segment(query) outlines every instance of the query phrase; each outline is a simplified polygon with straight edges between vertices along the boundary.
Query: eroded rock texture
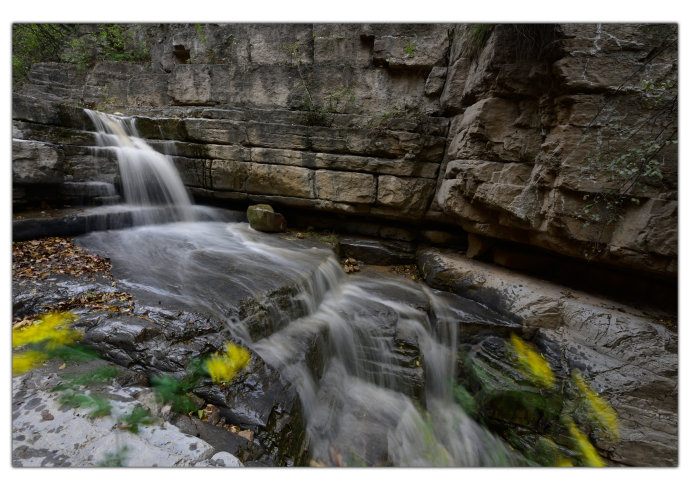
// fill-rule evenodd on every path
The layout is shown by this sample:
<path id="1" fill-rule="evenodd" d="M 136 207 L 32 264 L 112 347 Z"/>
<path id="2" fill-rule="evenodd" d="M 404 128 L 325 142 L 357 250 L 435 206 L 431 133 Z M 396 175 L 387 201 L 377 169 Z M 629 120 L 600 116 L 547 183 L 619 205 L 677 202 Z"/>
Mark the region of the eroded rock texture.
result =
<path id="1" fill-rule="evenodd" d="M 675 81 L 677 52 L 663 48 L 674 30 L 669 26 L 601 25 L 558 25 L 540 56 L 518 51 L 519 35 L 507 25 L 495 28 L 484 49 L 473 62 L 462 56 L 462 43 L 453 44 L 448 78 L 456 81 L 447 84 L 442 99 L 447 110 L 458 111 L 451 121 L 448 144 L 436 191 L 434 207 L 451 216 L 470 233 L 521 242 L 576 257 L 595 247 L 594 260 L 669 276 L 677 271 L 677 167 L 676 150 L 672 144 L 658 152 L 664 176 L 631 186 L 612 223 L 584 225 L 586 197 L 608 192 L 619 194 L 626 178 L 618 172 L 616 179 L 593 161 L 602 160 L 606 164 L 632 149 L 642 147 L 664 129 L 647 118 L 658 100 L 643 89 L 644 81 L 656 75 Z M 589 210 L 606 219 L 611 215 L 595 206 Z M 677 120 L 661 115 L 670 129 Z M 618 131 L 624 127 L 630 129 L 624 137 Z M 676 138 L 673 129 L 665 134 Z M 674 106 L 673 98 L 664 102 Z"/>

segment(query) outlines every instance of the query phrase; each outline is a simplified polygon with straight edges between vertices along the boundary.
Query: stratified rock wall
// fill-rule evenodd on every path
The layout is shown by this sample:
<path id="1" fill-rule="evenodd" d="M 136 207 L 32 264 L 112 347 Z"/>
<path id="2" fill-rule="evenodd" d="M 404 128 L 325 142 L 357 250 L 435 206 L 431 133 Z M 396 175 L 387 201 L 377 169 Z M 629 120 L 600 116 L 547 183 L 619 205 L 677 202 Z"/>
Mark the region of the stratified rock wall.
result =
<path id="1" fill-rule="evenodd" d="M 628 151 L 633 151 L 656 139 L 665 123 L 672 138 L 677 119 L 654 105 L 667 93 L 644 91 L 644 80 L 657 79 L 677 81 L 677 51 L 663 44 L 676 33 L 673 26 L 611 25 L 558 25 L 540 56 L 515 51 L 522 35 L 511 26 L 497 26 L 478 57 L 472 61 L 462 55 L 462 38 L 456 37 L 452 48 L 447 82 L 442 100 L 447 111 L 458 112 L 451 120 L 447 148 L 436 191 L 434 205 L 470 233 L 529 244 L 574 257 L 590 254 L 594 260 L 668 276 L 677 273 L 677 150 L 672 144 L 657 153 L 664 179 L 646 178 L 628 189 L 627 197 L 613 197 L 622 204 L 614 221 L 607 223 L 606 209 L 586 208 L 596 194 L 618 195 L 629 177 L 621 170 L 612 181 L 608 170 L 588 161 L 600 158 L 606 164 Z M 603 223 L 586 225 L 587 211 L 598 214 Z M 676 100 L 670 99 L 671 112 Z"/>
<path id="2" fill-rule="evenodd" d="M 472 242 L 510 241 L 582 260 L 589 260 L 668 279 L 677 276 L 677 146 L 662 147 L 654 156 L 664 177 L 640 176 L 617 200 L 613 219 L 605 209 L 586 206 L 603 195 L 618 194 L 630 173 L 612 181 L 607 168 L 587 161 L 612 161 L 625 152 L 647 147 L 664 127 L 664 140 L 677 124 L 672 85 L 660 84 L 677 79 L 677 25 L 569 24 L 550 26 L 493 25 L 483 43 L 473 40 L 478 25 L 424 24 L 170 24 L 135 26 L 136 35 L 148 45 L 151 63 L 102 62 L 83 73 L 70 64 L 44 63 L 33 65 L 28 83 L 14 100 L 13 164 L 16 205 L 32 201 L 31 185 L 94 180 L 102 170 L 106 181 L 117 184 L 117 172 L 112 155 L 94 150 L 90 123 L 64 104 L 91 107 L 136 116 L 136 128 L 159 150 L 171 154 L 192 194 L 222 202 L 270 203 L 283 209 L 302 210 L 420 225 L 447 225 L 472 235 Z"/>

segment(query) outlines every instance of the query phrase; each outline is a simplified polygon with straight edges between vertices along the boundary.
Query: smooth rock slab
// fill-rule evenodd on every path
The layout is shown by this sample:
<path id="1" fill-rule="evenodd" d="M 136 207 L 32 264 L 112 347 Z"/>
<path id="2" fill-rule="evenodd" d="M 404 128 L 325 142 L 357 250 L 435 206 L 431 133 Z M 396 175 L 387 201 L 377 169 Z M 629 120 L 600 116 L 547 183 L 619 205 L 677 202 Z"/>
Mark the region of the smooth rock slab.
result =
<path id="1" fill-rule="evenodd" d="M 39 369 L 13 379 L 12 463 L 13 467 L 84 467 L 101 466 L 113 455 L 122 452 L 122 466 L 135 467 L 243 466 L 239 460 L 228 452 L 217 452 L 211 445 L 200 439 L 183 433 L 169 422 L 159 420 L 156 424 L 140 426 L 138 434 L 119 429 L 116 418 L 130 412 L 136 405 L 143 406 L 134 396 L 146 389 L 139 387 L 131 387 L 111 390 L 119 399 L 111 399 L 111 415 L 100 418 L 88 418 L 86 410 L 60 406 L 58 393 L 49 391 L 55 384 L 55 374 L 46 374 Z"/>

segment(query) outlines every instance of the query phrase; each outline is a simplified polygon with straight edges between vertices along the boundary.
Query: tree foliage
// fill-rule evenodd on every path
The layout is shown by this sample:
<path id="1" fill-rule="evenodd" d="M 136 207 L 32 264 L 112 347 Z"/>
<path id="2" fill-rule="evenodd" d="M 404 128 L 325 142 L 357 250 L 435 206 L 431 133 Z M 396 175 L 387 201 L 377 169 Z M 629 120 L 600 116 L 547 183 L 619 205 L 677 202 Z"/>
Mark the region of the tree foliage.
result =
<path id="1" fill-rule="evenodd" d="M 13 81 L 16 89 L 26 81 L 32 64 L 40 62 L 63 62 L 75 64 L 81 72 L 101 61 L 117 61 L 142 62 L 150 59 L 146 42 L 137 39 L 135 26 L 127 24 L 91 24 L 87 25 L 35 23 L 17 23 L 12 25 L 12 41 Z"/>
<path id="2" fill-rule="evenodd" d="M 76 33 L 76 27 L 71 24 L 57 24 L 15 23 L 12 27 L 12 50 L 13 82 L 18 87 L 27 77 L 32 64 L 37 62 L 58 61 L 67 39 Z"/>

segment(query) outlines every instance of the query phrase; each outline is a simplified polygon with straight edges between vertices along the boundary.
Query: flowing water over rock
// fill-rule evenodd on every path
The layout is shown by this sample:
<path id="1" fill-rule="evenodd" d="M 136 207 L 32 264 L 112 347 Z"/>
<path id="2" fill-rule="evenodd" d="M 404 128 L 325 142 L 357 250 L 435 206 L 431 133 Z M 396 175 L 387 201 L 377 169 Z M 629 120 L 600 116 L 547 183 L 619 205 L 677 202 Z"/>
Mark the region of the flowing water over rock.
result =
<path id="1" fill-rule="evenodd" d="M 255 231 L 244 222 L 194 221 L 194 209 L 170 161 L 134 136 L 137 130 L 125 119 L 88 112 L 100 132 L 101 142 L 117 152 L 127 204 L 165 209 L 167 224 L 144 219 L 134 228 L 93 233 L 80 238 L 80 244 L 110 257 L 119 283 L 141 303 L 149 305 L 173 305 L 205 313 L 224 323 L 234 339 L 246 345 L 277 370 L 298 391 L 305 417 L 311 456 L 316 463 L 332 465 L 471 466 L 509 465 L 521 461 L 503 443 L 469 417 L 453 399 L 459 323 L 486 323 L 496 326 L 512 326 L 497 315 L 471 301 L 434 291 L 420 283 L 364 272 L 356 276 L 345 275 L 331 251 Z M 242 304 L 253 299 L 256 303 L 251 313 L 241 313 Z"/>
<path id="2" fill-rule="evenodd" d="M 155 150 L 139 137 L 133 120 L 86 109 L 85 111 L 97 129 L 97 140 L 104 151 L 110 150 L 115 152 L 120 170 L 125 201 L 129 205 L 145 208 L 155 206 L 165 209 L 165 219 L 193 219 L 192 203 L 174 166 L 169 158 Z M 138 223 L 153 223 L 160 221 L 160 217 L 152 217 L 143 215 Z"/>

